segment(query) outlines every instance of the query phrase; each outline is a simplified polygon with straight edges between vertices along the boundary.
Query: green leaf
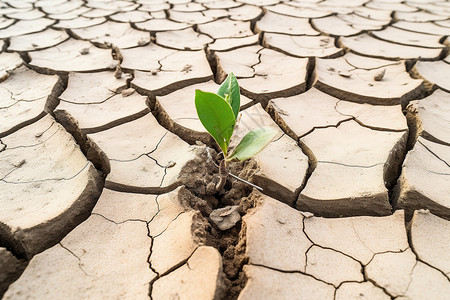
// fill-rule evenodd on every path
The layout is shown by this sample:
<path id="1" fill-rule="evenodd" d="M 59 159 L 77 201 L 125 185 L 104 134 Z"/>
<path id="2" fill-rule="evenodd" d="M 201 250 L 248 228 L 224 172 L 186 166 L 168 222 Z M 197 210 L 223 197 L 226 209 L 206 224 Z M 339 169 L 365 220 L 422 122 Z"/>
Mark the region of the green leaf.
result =
<path id="1" fill-rule="evenodd" d="M 219 145 L 226 157 L 228 148 L 228 147 L 234 128 L 236 121 L 231 107 L 227 101 L 215 93 L 204 92 L 200 90 L 195 90 L 195 104 L 198 116 L 201 122 L 205 128 L 211 135 Z"/>
<path id="2" fill-rule="evenodd" d="M 237 119 L 240 108 L 240 89 L 236 78 L 232 72 L 227 76 L 227 77 L 223 83 L 221 85 L 217 93 L 217 94 L 225 99 L 229 103 L 232 108 L 235 118 L 236 119 Z"/>
<path id="3" fill-rule="evenodd" d="M 246 134 L 232 153 L 227 159 L 229 161 L 236 159 L 243 161 L 252 157 L 258 153 L 271 142 L 278 132 L 274 129 L 270 127 L 262 127 L 253 130 Z"/>

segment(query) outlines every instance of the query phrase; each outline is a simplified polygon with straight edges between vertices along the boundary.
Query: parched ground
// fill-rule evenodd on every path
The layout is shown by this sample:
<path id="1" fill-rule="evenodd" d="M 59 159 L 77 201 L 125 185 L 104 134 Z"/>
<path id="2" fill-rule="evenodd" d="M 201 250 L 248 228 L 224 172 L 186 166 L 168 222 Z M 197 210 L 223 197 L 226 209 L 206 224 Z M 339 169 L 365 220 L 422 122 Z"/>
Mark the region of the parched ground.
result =
<path id="1" fill-rule="evenodd" d="M 118 0 L 2 0 L 0 10 L 0 299 L 295 299 L 346 300 L 351 299 L 450 300 L 450 2 L 446 0 Z M 230 71 L 237 76 L 241 89 L 241 116 L 231 145 L 253 128 L 269 125 L 278 131 L 274 140 L 250 162 L 232 164 L 231 172 L 263 188 L 261 192 L 229 176 L 223 192 L 214 191 L 219 176 L 214 164 L 217 148 L 197 118 L 194 105 L 194 90 L 215 92 Z"/>

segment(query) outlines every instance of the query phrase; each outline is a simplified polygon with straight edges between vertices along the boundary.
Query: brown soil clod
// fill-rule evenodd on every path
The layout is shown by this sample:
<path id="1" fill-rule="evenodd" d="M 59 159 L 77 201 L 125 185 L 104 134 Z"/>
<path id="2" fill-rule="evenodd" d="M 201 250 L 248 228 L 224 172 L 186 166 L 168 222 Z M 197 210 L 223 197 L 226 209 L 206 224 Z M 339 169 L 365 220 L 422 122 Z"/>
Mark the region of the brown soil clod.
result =
<path id="1" fill-rule="evenodd" d="M 217 192 L 215 187 L 220 180 L 216 161 L 221 158 L 216 151 L 209 149 L 211 155 L 209 157 L 207 147 L 197 147 L 197 154 L 196 158 L 186 163 L 180 173 L 179 180 L 185 185 L 186 189 L 182 189 L 183 193 L 180 199 L 182 204 L 200 212 L 209 224 L 206 229 L 206 245 L 217 248 L 223 259 L 223 270 L 226 276 L 227 293 L 223 295 L 225 299 L 236 299 L 244 286 L 247 280 L 242 270 L 243 266 L 248 260 L 245 254 L 246 236 L 246 229 L 241 220 L 229 229 L 222 230 L 211 220 L 210 215 L 214 210 L 230 206 L 238 206 L 236 210 L 243 216 L 247 211 L 255 206 L 256 194 L 252 193 L 252 187 L 229 176 L 222 191 Z M 230 172 L 250 181 L 257 168 L 255 161 L 249 160 L 244 162 L 231 162 L 228 167 Z"/>
<path id="2" fill-rule="evenodd" d="M 244 183 L 234 179 L 230 176 L 227 177 L 223 190 L 217 192 L 215 188 L 220 179 L 216 161 L 219 159 L 217 153 L 211 149 L 209 150 L 212 155 L 212 160 L 208 156 L 207 147 L 199 147 L 197 150 L 197 157 L 187 163 L 182 169 L 178 178 L 181 183 L 196 197 L 208 202 L 208 205 L 203 208 L 196 203 L 192 207 L 201 211 L 204 216 L 209 216 L 213 209 L 223 207 L 229 205 L 239 205 L 240 200 L 251 193 L 252 188 Z M 246 180 L 250 181 L 257 168 L 256 163 L 251 160 L 243 162 L 231 162 L 228 167 L 229 172 Z"/>

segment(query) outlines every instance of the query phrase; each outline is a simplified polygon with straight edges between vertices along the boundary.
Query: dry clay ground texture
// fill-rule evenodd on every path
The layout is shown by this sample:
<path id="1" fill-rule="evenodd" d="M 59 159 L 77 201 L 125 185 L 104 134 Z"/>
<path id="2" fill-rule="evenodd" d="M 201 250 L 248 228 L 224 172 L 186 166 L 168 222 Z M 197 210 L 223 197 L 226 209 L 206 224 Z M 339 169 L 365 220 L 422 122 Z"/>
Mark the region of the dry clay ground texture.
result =
<path id="1" fill-rule="evenodd" d="M 2 299 L 226 299 L 450 299 L 450 39 L 450 1 L 415 0 L 192 0 L 119 0 L 5 0 L 0 2 L 0 293 Z M 279 132 L 273 141 L 251 161 L 232 164 L 231 172 L 264 188 L 262 193 L 229 176 L 224 192 L 216 192 L 218 149 L 197 118 L 193 101 L 195 89 L 214 92 L 230 71 L 235 73 L 241 86 L 241 116 L 232 141 L 232 146 L 252 128 L 270 126 Z"/>

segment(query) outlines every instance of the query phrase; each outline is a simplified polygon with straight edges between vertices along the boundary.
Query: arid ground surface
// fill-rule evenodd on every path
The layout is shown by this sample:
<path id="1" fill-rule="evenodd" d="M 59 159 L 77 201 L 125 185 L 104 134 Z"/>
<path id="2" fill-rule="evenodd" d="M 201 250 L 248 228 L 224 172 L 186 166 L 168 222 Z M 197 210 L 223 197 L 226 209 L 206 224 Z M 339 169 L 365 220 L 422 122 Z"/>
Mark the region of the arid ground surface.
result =
<path id="1" fill-rule="evenodd" d="M 2 0 L 0 10 L 0 299 L 320 299 L 385 299 L 450 300 L 450 98 L 450 1 L 441 0 L 193 0 Z M 250 161 L 232 164 L 230 172 L 264 188 L 261 192 L 229 176 L 224 190 L 216 192 L 218 149 L 197 118 L 194 103 L 194 90 L 215 92 L 230 71 L 237 76 L 241 89 L 241 116 L 232 141 L 233 146 L 250 130 L 263 125 L 275 128 L 279 132 L 272 142 Z"/>

